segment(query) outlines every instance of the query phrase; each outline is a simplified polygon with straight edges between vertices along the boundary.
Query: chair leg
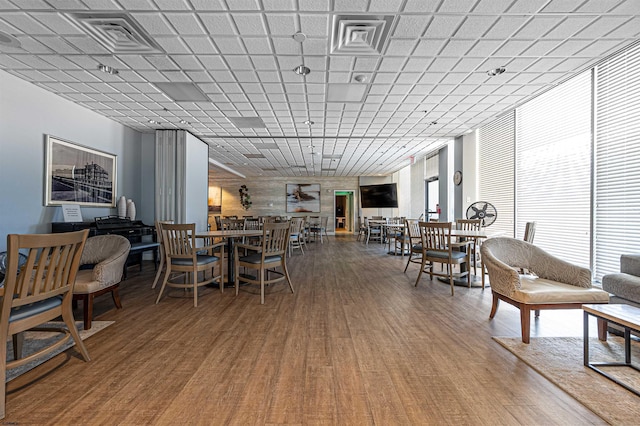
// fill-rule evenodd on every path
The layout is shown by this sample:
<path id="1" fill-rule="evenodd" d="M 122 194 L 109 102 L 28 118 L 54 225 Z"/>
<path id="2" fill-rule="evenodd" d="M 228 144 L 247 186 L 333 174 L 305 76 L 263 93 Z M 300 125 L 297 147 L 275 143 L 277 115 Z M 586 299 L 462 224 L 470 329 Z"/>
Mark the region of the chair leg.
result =
<path id="1" fill-rule="evenodd" d="M 84 360 L 88 362 L 91 360 L 88 352 L 82 340 L 79 335 L 77 328 L 76 328 L 72 310 L 71 307 L 71 303 L 65 304 L 63 300 L 62 312 L 62 317 L 72 336 L 75 342 L 76 349 L 80 352 Z M 67 296 L 71 298 L 71 295 Z"/>
<path id="2" fill-rule="evenodd" d="M 21 332 L 17 333 L 12 336 L 13 344 L 13 349 L 14 359 L 16 360 L 21 358 L 22 356 L 22 351 L 24 339 L 24 332 Z"/>
<path id="3" fill-rule="evenodd" d="M 418 284 L 420 280 L 422 273 L 423 273 L 426 266 L 426 260 L 423 256 L 419 273 L 414 286 L 417 287 Z"/>
<path id="4" fill-rule="evenodd" d="M 119 285 L 115 285 L 111 291 L 112 297 L 115 305 L 117 309 L 122 309 L 121 298 L 120 300 L 119 291 Z"/>
<path id="5" fill-rule="evenodd" d="M 194 271 L 192 275 L 193 288 L 194 298 L 194 307 L 197 307 L 198 286 L 197 284 L 198 280 L 198 272 L 196 271 Z"/>
<path id="6" fill-rule="evenodd" d="M 157 270 L 152 286 L 152 289 L 155 289 L 161 275 L 162 270 L 164 266 L 165 261 L 165 257 L 161 255 L 160 259 L 160 263 Z"/>
<path id="7" fill-rule="evenodd" d="M 160 300 L 167 283 L 171 272 L 171 268 L 169 267 L 167 267 L 165 272 L 165 276 L 163 280 L 163 284 L 162 285 L 159 293 L 155 303 L 158 304 Z"/>
<path id="8" fill-rule="evenodd" d="M 521 323 L 522 341 L 527 344 L 530 343 L 530 308 L 525 305 L 520 305 L 521 315 Z"/>
<path id="9" fill-rule="evenodd" d="M 292 293 L 294 293 L 293 285 L 292 284 L 288 270 L 285 262 L 282 263 L 282 268 L 285 276 L 290 288 Z"/>
<path id="10" fill-rule="evenodd" d="M 497 311 L 499 304 L 500 301 L 498 297 L 497 293 L 493 292 L 492 294 L 493 298 L 493 302 L 489 318 L 492 319 L 493 319 Z"/>
<path id="11" fill-rule="evenodd" d="M 265 284 L 264 282 L 265 276 L 265 272 L 264 268 L 261 268 L 260 271 L 260 277 L 261 297 L 261 304 L 264 304 Z"/>
<path id="12" fill-rule="evenodd" d="M 408 260 L 404 269 L 404 273 L 406 273 L 406 271 L 410 262 L 412 257 L 412 253 L 409 253 L 408 258 Z"/>
<path id="13" fill-rule="evenodd" d="M 94 297 L 93 294 L 87 294 L 83 296 L 83 311 L 84 311 L 83 315 L 84 329 L 87 330 L 91 328 L 92 317 L 93 307 L 93 301 Z"/>

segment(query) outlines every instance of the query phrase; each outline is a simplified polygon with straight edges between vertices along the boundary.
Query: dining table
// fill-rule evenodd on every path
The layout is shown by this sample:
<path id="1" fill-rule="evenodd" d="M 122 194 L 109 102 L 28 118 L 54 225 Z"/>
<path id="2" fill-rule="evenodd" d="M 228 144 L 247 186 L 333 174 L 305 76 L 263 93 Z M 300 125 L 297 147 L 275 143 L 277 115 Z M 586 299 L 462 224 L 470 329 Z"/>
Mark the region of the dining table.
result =
<path id="1" fill-rule="evenodd" d="M 227 259 L 227 282 L 225 283 L 225 287 L 231 287 L 235 286 L 235 252 L 235 239 L 239 238 L 259 236 L 263 236 L 263 230 L 258 229 L 256 230 L 215 230 L 196 232 L 196 238 L 203 238 L 207 239 L 218 238 L 222 238 L 226 239 Z"/>

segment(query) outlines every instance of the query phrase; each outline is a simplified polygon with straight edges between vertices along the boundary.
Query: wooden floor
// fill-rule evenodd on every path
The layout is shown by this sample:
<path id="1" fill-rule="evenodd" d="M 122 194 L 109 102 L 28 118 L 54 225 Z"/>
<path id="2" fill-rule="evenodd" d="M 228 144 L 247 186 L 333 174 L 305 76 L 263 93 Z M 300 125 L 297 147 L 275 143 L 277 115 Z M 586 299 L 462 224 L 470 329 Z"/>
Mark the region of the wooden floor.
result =
<path id="1" fill-rule="evenodd" d="M 85 363 L 73 349 L 8 383 L 6 424 L 225 424 L 238 425 L 261 424 L 401 425 L 450 424 L 604 424 L 602 420 L 502 348 L 490 336 L 519 336 L 519 312 L 503 303 L 493 321 L 488 320 L 491 298 L 490 289 L 458 287 L 451 297 L 449 285 L 424 278 L 416 289 L 417 265 L 411 265 L 406 275 L 402 272 L 406 258 L 387 255 L 382 245 L 357 243 L 353 236 L 330 237 L 328 242 L 311 244 L 304 256 L 297 252 L 288 262 L 296 291 L 293 295 L 284 282 L 267 289 L 266 305 L 260 305 L 259 288 L 245 285 L 237 298 L 232 290 L 205 289 L 194 309 L 192 296 L 175 291 L 155 306 L 157 291 L 150 288 L 154 272 L 150 262 L 141 273 L 133 266 L 121 288 L 123 310 L 114 310 L 109 295 L 96 300 L 99 319 L 117 322 L 85 341 L 93 361 Z M 541 318 L 532 325 L 532 335 L 581 335 L 581 313 L 542 312 Z"/>

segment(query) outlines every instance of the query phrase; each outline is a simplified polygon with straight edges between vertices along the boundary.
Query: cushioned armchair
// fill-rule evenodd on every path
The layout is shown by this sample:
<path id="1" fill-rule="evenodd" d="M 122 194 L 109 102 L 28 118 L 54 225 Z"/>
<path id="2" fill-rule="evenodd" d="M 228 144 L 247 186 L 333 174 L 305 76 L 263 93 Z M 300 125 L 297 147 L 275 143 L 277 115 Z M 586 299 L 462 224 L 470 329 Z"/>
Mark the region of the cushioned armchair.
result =
<path id="1" fill-rule="evenodd" d="M 529 343 L 530 333 L 530 311 L 535 310 L 538 317 L 540 309 L 560 309 L 581 308 L 582 304 L 593 303 L 609 303 L 609 296 L 607 292 L 592 287 L 590 270 L 562 260 L 527 242 L 512 238 L 500 237 L 486 240 L 481 247 L 481 255 L 488 272 L 493 298 L 493 305 L 489 318 L 494 318 L 500 299 L 519 308 L 521 312 L 521 329 L 523 343 Z M 599 321 L 599 338 L 606 340 L 606 323 Z M 523 275 L 519 273 L 521 267 L 533 274 Z"/>
<path id="2" fill-rule="evenodd" d="M 118 291 L 119 284 L 123 275 L 123 271 L 130 249 L 130 243 L 125 237 L 118 235 L 101 235 L 88 238 L 80 261 L 81 265 L 94 265 L 93 269 L 83 269 L 78 272 L 73 293 L 73 300 L 83 300 L 83 318 L 85 330 L 91 328 L 93 305 L 94 298 L 103 294 L 110 292 L 118 310 L 122 307 Z"/>

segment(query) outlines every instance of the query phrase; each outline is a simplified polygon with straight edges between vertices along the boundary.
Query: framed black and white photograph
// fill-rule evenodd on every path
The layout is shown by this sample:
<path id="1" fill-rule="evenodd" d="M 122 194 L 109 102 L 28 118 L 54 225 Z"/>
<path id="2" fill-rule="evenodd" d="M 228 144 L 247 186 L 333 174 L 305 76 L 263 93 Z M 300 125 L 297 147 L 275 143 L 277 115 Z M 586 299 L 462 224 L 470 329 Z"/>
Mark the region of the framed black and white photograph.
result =
<path id="1" fill-rule="evenodd" d="M 320 184 L 304 184 L 286 183 L 286 212 L 289 213 L 312 212 L 316 213 L 320 212 Z"/>
<path id="2" fill-rule="evenodd" d="M 91 207 L 115 207 L 116 176 L 117 156 L 80 145 L 46 134 L 45 177 L 45 206 L 51 206 L 69 204 L 75 204 Z"/>

